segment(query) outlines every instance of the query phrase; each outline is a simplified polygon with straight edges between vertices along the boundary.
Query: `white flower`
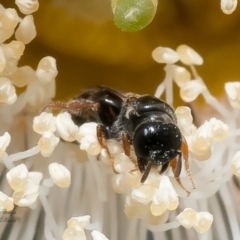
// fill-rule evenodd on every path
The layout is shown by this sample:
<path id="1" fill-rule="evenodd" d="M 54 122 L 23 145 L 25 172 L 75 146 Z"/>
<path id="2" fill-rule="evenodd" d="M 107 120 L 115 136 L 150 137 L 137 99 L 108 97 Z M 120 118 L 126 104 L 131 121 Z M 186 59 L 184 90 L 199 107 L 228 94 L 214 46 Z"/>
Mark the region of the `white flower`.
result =
<path id="1" fill-rule="evenodd" d="M 5 132 L 3 136 L 0 136 L 0 156 L 1 158 L 3 154 L 6 150 L 10 143 L 11 139 L 11 137 L 9 133 L 7 132 Z"/>
<path id="2" fill-rule="evenodd" d="M 55 132 L 56 130 L 56 117 L 54 117 L 52 113 L 43 112 L 38 116 L 34 117 L 33 122 L 33 130 L 38 133 L 41 134 L 42 134 L 47 131 L 51 132 Z"/>
<path id="3" fill-rule="evenodd" d="M 176 52 L 170 48 L 164 47 L 158 47 L 153 50 L 152 55 L 153 58 L 156 62 L 161 63 L 172 64 L 178 61 L 179 60 L 179 56 L 177 52 Z"/>
<path id="4" fill-rule="evenodd" d="M 178 46 L 177 51 L 180 57 L 180 61 L 187 65 L 202 65 L 203 63 L 203 59 L 195 50 L 188 46 L 183 44 L 183 45 Z"/>
<path id="5" fill-rule="evenodd" d="M 71 182 L 71 175 L 68 169 L 64 166 L 60 164 L 56 163 L 51 163 L 48 168 L 49 168 L 49 173 L 54 183 L 58 186 L 64 188 L 68 188 L 70 186 Z"/>
<path id="6" fill-rule="evenodd" d="M 30 14 L 38 10 L 39 6 L 39 4 L 38 0 L 16 0 L 15 2 L 17 6 L 18 6 L 20 11 L 24 14 Z"/>
<path id="7" fill-rule="evenodd" d="M 17 40 L 23 42 L 25 44 L 27 44 L 31 42 L 36 36 L 36 28 L 34 22 L 33 16 L 32 15 L 28 15 L 27 17 L 26 15 L 20 23 L 15 33 L 15 36 Z"/>
<path id="8" fill-rule="evenodd" d="M 0 211 L 5 211 L 3 210 L 9 211 L 13 210 L 14 206 L 13 202 L 13 198 L 7 196 L 7 195 L 0 191 Z"/>
<path id="9" fill-rule="evenodd" d="M 40 149 L 41 153 L 44 157 L 48 157 L 51 156 L 55 148 L 59 142 L 59 138 L 55 136 L 52 132 L 47 131 L 45 132 L 44 132 L 42 136 L 38 142 L 38 145 Z"/>
<path id="10" fill-rule="evenodd" d="M 9 184 L 13 190 L 21 190 L 25 186 L 27 182 L 28 176 L 29 173 L 27 168 L 25 164 L 21 164 L 15 167 L 10 170 L 9 171 L 6 176 Z"/>
<path id="11" fill-rule="evenodd" d="M 43 84 L 48 83 L 54 80 L 56 77 L 58 73 L 56 65 L 56 60 L 52 57 L 49 56 L 42 58 L 39 63 L 36 71 L 36 75 L 38 78 Z"/>
<path id="12" fill-rule="evenodd" d="M 14 103 L 17 99 L 16 91 L 15 90 L 14 86 L 12 86 L 11 81 L 7 78 L 0 78 L 0 103 L 5 103 L 10 105 Z"/>
<path id="13" fill-rule="evenodd" d="M 71 118 L 71 116 L 68 112 L 65 112 L 58 114 L 56 118 L 56 122 L 57 130 L 63 140 L 71 142 L 76 140 L 78 132 L 78 128 L 74 123 Z"/>

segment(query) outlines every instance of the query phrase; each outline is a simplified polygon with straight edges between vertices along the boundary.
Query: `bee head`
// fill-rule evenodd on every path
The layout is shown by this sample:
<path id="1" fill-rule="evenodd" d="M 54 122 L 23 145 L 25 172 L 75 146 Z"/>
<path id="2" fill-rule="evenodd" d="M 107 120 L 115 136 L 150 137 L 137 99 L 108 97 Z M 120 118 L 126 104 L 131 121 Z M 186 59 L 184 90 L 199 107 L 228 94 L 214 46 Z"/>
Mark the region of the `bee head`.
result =
<path id="1" fill-rule="evenodd" d="M 159 166 L 169 162 L 179 154 L 181 147 L 182 141 L 182 137 L 181 133 L 179 129 L 176 125 L 172 123 L 158 122 L 144 122 L 137 127 L 133 136 L 133 144 L 136 156 L 141 160 L 142 165 L 144 160 L 145 165 L 151 159 L 152 165 Z"/>

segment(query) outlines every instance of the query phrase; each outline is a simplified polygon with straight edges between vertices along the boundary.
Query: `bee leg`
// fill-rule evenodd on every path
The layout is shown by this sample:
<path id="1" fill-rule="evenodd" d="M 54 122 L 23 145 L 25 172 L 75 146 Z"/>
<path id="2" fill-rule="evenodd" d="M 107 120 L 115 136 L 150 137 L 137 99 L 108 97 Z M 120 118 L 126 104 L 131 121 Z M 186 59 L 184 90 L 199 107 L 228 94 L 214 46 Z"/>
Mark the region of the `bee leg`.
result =
<path id="1" fill-rule="evenodd" d="M 66 111 L 73 115 L 81 115 L 82 112 L 90 110 L 94 111 L 98 111 L 99 107 L 99 103 L 86 99 L 74 99 L 67 102 L 57 102 L 49 103 L 41 110 L 43 111 L 47 109 L 59 110 Z"/>
<path id="2" fill-rule="evenodd" d="M 116 171 L 114 164 L 114 160 L 111 154 L 107 145 L 105 131 L 104 126 L 99 124 L 97 127 L 97 136 L 100 146 L 105 149 L 109 158 L 112 169 L 114 172 L 114 173 L 118 174 L 120 173 Z"/>
<path id="3" fill-rule="evenodd" d="M 192 175 L 190 169 L 188 158 L 188 146 L 185 138 L 183 137 L 181 149 L 182 155 L 184 160 L 185 170 L 186 168 L 187 175 L 192 184 L 192 188 L 195 189 L 196 189 L 196 186 L 192 178 Z"/>
<path id="4" fill-rule="evenodd" d="M 132 156 L 131 157 L 130 144 L 129 136 L 126 132 L 122 134 L 122 139 L 123 147 L 125 155 L 129 157 L 129 158 L 135 166 L 137 170 L 138 165 L 137 167 L 136 160 L 135 162 Z"/>
<path id="5" fill-rule="evenodd" d="M 182 164 L 181 158 L 181 154 L 179 154 L 179 156 L 175 158 L 170 161 L 170 165 L 172 168 L 172 169 L 174 176 L 175 179 L 179 185 L 188 195 L 189 197 L 190 193 L 183 185 L 179 177 L 181 172 Z"/>

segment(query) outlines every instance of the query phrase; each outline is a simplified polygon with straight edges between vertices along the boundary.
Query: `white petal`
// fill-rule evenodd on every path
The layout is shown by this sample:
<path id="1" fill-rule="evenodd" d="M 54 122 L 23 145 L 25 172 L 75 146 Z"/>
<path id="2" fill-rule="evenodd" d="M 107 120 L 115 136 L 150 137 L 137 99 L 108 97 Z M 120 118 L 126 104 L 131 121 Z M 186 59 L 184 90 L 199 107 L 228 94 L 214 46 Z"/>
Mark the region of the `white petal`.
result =
<path id="1" fill-rule="evenodd" d="M 170 48 L 164 47 L 157 47 L 157 48 L 153 50 L 152 55 L 153 58 L 156 62 L 161 63 L 172 64 L 178 61 L 179 60 L 179 56 L 177 52 L 176 52 Z"/>
<path id="2" fill-rule="evenodd" d="M 64 188 L 68 188 L 70 186 L 71 182 L 71 175 L 68 169 L 64 166 L 60 164 L 56 163 L 51 163 L 48 168 L 49 168 L 49 173 L 54 183 L 58 186 Z"/>
<path id="3" fill-rule="evenodd" d="M 180 61 L 187 65 L 202 65 L 203 63 L 203 59 L 195 50 L 190 47 L 186 45 L 179 45 L 177 49 L 177 53 L 178 53 L 180 57 Z"/>
<path id="4" fill-rule="evenodd" d="M 42 136 L 38 142 L 38 145 L 40 149 L 41 153 L 44 157 L 48 157 L 51 156 L 55 148 L 59 142 L 59 138 L 55 136 L 52 132 L 47 131 L 45 132 L 44 132 Z"/>
<path id="5" fill-rule="evenodd" d="M 54 80 L 56 77 L 58 73 L 58 71 L 56 65 L 56 60 L 52 57 L 48 56 L 43 58 L 42 58 L 39 63 L 36 71 L 36 75 L 40 81 L 44 84 L 48 83 Z"/>
<path id="6" fill-rule="evenodd" d="M 13 190 L 23 189 L 27 182 L 28 176 L 29 173 L 27 168 L 25 164 L 21 164 L 13 168 L 8 172 L 6 176 L 9 184 Z"/>
<path id="7" fill-rule="evenodd" d="M 47 131 L 51 132 L 55 132 L 56 130 L 56 117 L 54 117 L 52 113 L 43 112 L 38 116 L 34 117 L 33 122 L 33 130 L 38 133 L 41 134 L 42 134 Z"/>
<path id="8" fill-rule="evenodd" d="M 31 15 L 27 15 L 29 16 L 25 16 L 23 20 L 20 23 L 15 33 L 15 36 L 17 40 L 23 42 L 25 44 L 27 44 L 31 42 L 36 36 L 37 32 L 36 33 L 36 28 L 34 22 L 33 16 Z"/>

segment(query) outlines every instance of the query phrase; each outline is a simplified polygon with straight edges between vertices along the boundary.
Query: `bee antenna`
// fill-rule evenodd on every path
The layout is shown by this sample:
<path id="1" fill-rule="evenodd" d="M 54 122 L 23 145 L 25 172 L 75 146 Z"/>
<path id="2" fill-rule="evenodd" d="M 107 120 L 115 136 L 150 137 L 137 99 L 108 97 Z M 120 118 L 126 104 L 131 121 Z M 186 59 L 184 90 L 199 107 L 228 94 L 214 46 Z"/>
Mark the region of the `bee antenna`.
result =
<path id="1" fill-rule="evenodd" d="M 150 160 L 148 160 L 146 167 L 141 179 L 141 183 L 144 183 L 146 180 L 148 176 L 151 169 L 152 163 L 152 161 Z"/>

